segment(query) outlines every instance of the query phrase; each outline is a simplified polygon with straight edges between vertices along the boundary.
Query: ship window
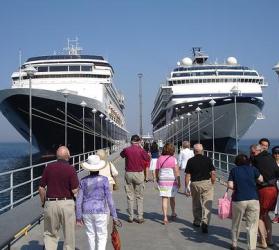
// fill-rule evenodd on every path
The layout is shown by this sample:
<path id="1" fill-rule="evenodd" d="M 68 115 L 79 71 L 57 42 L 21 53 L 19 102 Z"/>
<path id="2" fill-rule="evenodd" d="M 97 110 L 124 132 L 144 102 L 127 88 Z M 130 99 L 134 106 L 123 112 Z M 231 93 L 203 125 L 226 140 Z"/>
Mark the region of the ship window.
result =
<path id="1" fill-rule="evenodd" d="M 244 75 L 254 76 L 258 76 L 259 75 L 255 72 L 244 72 Z"/>
<path id="2" fill-rule="evenodd" d="M 73 66 L 69 66 L 69 71 L 80 71 L 80 66 L 78 65 L 79 66 L 75 65 L 71 65 Z"/>
<path id="3" fill-rule="evenodd" d="M 92 71 L 92 66 L 81 66 L 81 70 L 84 71 Z"/>
<path id="4" fill-rule="evenodd" d="M 202 79 L 199 79 L 199 83 L 202 83 Z"/>
<path id="5" fill-rule="evenodd" d="M 37 68 L 38 72 L 48 72 L 48 67 L 46 66 L 41 66 Z"/>
<path id="6" fill-rule="evenodd" d="M 68 71 L 68 66 L 50 66 L 49 69 L 49 71 Z"/>

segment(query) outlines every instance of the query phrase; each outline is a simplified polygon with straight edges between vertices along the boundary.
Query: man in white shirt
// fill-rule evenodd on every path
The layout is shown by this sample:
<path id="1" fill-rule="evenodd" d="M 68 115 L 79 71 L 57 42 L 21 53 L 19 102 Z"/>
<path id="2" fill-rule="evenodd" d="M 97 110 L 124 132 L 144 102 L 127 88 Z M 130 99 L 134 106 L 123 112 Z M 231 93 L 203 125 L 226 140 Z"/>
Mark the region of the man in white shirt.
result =
<path id="1" fill-rule="evenodd" d="M 178 160 L 179 169 L 182 170 L 181 173 L 181 178 L 184 179 L 185 171 L 186 166 L 189 159 L 193 157 L 194 155 L 193 151 L 190 149 L 190 145 L 189 141 L 183 141 L 182 144 L 182 148 L 179 155 Z"/>

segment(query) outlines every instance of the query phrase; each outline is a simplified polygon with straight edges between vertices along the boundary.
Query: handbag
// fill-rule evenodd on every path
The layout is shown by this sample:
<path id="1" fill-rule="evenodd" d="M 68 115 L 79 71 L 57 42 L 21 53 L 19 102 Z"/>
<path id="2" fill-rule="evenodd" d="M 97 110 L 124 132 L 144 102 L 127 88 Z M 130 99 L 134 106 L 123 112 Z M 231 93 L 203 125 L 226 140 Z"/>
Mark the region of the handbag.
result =
<path id="1" fill-rule="evenodd" d="M 112 226 L 111 241 L 114 248 L 114 250 L 120 250 L 121 248 L 121 242 L 120 235 L 118 231 L 116 226 L 117 226 L 121 227 L 122 225 L 120 221 L 119 220 L 119 225 L 117 225 L 114 221 Z"/>
<path id="2" fill-rule="evenodd" d="M 227 189 L 223 197 L 218 199 L 218 214 L 219 218 L 223 219 L 227 218 L 231 218 L 232 214 L 232 202 L 231 198 L 228 198 L 228 189 Z"/>
<path id="3" fill-rule="evenodd" d="M 111 177 L 113 178 L 115 183 L 113 185 L 113 190 L 119 190 L 119 182 L 117 177 Z"/>

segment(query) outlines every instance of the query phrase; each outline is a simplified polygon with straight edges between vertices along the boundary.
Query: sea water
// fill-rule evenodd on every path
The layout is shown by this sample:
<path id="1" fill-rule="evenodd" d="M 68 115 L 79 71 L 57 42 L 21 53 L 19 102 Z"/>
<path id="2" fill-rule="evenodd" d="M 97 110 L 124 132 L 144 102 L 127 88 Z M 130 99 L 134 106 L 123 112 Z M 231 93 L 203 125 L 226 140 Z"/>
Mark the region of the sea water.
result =
<path id="1" fill-rule="evenodd" d="M 29 166 L 29 144 L 24 142 L 20 142 L 18 143 L 0 143 L 0 173 L 22 168 Z M 249 149 L 250 145 L 258 143 L 258 139 L 245 139 L 239 141 L 239 152 L 249 154 Z M 14 185 L 30 180 L 30 170 L 26 171 L 22 171 L 14 175 Z M 15 199 L 18 199 L 29 193 L 31 188 L 30 185 L 27 185 L 14 190 Z M 0 177 L 0 190 L 7 189 L 10 185 L 10 179 L 8 175 Z M 3 193 L 5 194 L 0 194 L 0 207 L 4 206 L 4 205 L 9 203 L 10 197 L 10 192 Z M 270 149 L 274 146 L 279 145 L 279 139 L 271 139 L 271 144 Z M 38 163 L 40 161 L 40 157 L 37 153 L 33 156 L 33 163 Z M 36 174 L 41 174 L 43 168 L 39 169 L 40 173 Z M 33 152 L 35 153 L 39 152 L 34 149 Z M 38 182 L 36 186 L 37 189 Z"/>

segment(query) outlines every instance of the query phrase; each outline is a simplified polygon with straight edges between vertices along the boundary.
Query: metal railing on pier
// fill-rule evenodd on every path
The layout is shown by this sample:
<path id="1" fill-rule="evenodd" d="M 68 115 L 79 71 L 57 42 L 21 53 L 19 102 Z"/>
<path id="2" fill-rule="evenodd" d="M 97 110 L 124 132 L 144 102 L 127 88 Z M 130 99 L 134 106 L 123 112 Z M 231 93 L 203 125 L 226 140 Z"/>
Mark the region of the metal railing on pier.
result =
<path id="1" fill-rule="evenodd" d="M 11 209 L 25 201 L 33 197 L 38 194 L 38 190 L 39 184 L 44 168 L 49 164 L 57 160 L 50 161 L 22 168 L 8 171 L 0 173 L 0 214 Z M 73 165 L 78 173 L 82 171 L 80 164 L 86 160 L 87 160 L 88 156 L 95 153 L 95 151 L 90 151 L 88 152 L 71 156 L 69 161 L 71 165 Z M 119 150 L 124 145 L 114 145 L 112 152 Z M 108 148 L 104 148 L 109 152 L 111 150 Z"/>
<path id="2" fill-rule="evenodd" d="M 231 169 L 235 166 L 234 161 L 236 155 L 232 154 L 223 153 L 219 152 L 215 152 L 213 153 L 212 151 L 204 150 L 204 154 L 210 158 L 211 158 L 215 167 L 217 172 L 217 176 L 218 180 L 222 183 L 226 182 L 228 179 L 229 173 Z"/>

